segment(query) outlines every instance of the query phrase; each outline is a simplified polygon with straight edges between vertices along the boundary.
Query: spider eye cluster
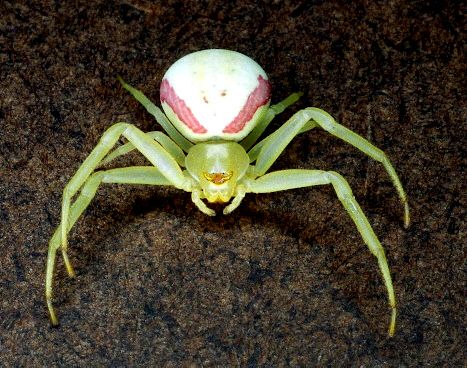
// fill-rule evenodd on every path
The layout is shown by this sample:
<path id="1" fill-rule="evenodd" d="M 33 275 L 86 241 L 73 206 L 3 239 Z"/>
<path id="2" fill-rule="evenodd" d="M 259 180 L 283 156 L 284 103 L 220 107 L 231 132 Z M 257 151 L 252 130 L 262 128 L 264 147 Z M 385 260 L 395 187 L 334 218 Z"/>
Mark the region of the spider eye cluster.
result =
<path id="1" fill-rule="evenodd" d="M 265 72 L 254 60 L 238 52 L 220 49 L 208 49 L 188 54 L 177 61 L 168 69 L 163 78 L 160 90 L 160 99 L 164 112 L 177 129 L 187 138 L 193 142 L 200 142 L 215 139 L 238 141 L 244 138 L 259 122 L 269 106 L 271 95 L 271 87 Z"/>

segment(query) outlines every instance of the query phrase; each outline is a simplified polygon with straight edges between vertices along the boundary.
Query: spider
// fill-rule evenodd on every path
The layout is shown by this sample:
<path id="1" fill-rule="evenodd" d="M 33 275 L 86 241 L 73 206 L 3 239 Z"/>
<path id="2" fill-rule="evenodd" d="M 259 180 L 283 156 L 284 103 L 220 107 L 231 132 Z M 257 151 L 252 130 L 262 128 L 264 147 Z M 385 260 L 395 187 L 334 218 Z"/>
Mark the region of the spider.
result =
<path id="1" fill-rule="evenodd" d="M 101 183 L 117 183 L 173 186 L 190 193 L 192 201 L 206 215 L 212 216 L 216 213 L 204 203 L 225 202 L 223 213 L 228 214 L 237 208 L 247 193 L 267 193 L 303 187 L 331 184 L 345 209 L 354 222 L 368 248 L 377 259 L 387 291 L 391 314 L 388 333 L 391 337 L 395 333 L 396 315 L 396 300 L 391 277 L 384 250 L 362 210 L 354 197 L 347 181 L 339 173 L 331 171 L 295 169 L 267 172 L 294 136 L 318 127 L 352 145 L 382 164 L 391 178 L 404 207 L 404 224 L 409 225 L 409 208 L 405 192 L 395 171 L 385 153 L 357 134 L 339 124 L 325 111 L 312 107 L 297 112 L 275 132 L 258 142 L 259 138 L 275 116 L 299 99 L 301 93 L 294 93 L 279 103 L 270 106 L 271 87 L 265 72 L 255 61 L 238 52 L 220 49 L 208 49 L 188 54 L 177 61 L 167 70 L 160 87 L 160 98 L 165 114 L 142 93 L 119 78 L 121 85 L 135 97 L 165 130 L 145 133 L 133 125 L 122 122 L 116 123 L 106 130 L 97 145 L 85 160 L 63 190 L 60 224 L 49 242 L 45 286 L 46 301 L 52 325 L 58 325 L 58 320 L 52 304 L 52 284 L 56 253 L 60 248 L 68 274 L 74 277 L 74 271 L 67 254 L 68 245 L 67 236 L 72 227 L 92 200 Z M 153 166 L 127 167 L 95 171 L 101 166 L 136 148 Z M 111 151 L 122 135 L 128 142 Z"/>

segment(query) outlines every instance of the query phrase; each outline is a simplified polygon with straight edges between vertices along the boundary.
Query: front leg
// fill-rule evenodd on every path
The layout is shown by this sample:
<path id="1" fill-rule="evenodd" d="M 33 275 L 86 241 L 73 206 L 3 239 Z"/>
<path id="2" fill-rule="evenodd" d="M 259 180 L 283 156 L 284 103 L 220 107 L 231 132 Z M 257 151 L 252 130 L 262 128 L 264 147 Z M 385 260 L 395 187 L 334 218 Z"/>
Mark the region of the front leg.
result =
<path id="1" fill-rule="evenodd" d="M 74 272 L 67 255 L 67 234 L 70 228 L 69 219 L 71 200 L 87 179 L 108 153 L 122 135 L 129 141 L 157 168 L 172 185 L 180 189 L 186 188 L 186 180 L 179 166 L 173 157 L 159 144 L 136 127 L 132 125 L 124 123 L 117 123 L 111 127 L 104 133 L 99 142 L 65 187 L 63 193 L 61 220 L 61 240 L 62 252 L 64 260 L 68 273 L 73 276 Z"/>
<path id="2" fill-rule="evenodd" d="M 118 140 L 121 135 L 130 124 L 118 123 L 108 129 L 101 138 L 99 142 L 82 164 L 74 175 L 67 184 L 63 191 L 61 213 L 60 235 L 62 255 L 66 266 L 67 271 L 70 276 L 74 276 L 74 270 L 68 258 L 67 251 L 68 246 L 67 235 L 70 228 L 70 210 L 71 200 L 74 195 L 80 188 Z"/>
<path id="3" fill-rule="evenodd" d="M 329 172 L 318 170 L 283 170 L 270 173 L 249 182 L 247 188 L 249 192 L 258 193 L 265 193 L 318 185 L 332 184 L 339 199 L 346 210 L 354 222 L 364 241 L 373 255 L 377 258 L 380 270 L 384 280 L 388 295 L 389 304 L 392 310 L 388 334 L 393 337 L 395 330 L 396 316 L 397 312 L 395 295 L 391 277 L 384 250 L 362 210 L 353 195 L 350 187 L 348 183 L 340 174 L 330 171 Z"/>
<path id="4" fill-rule="evenodd" d="M 323 129 L 329 133 L 355 147 L 370 157 L 379 162 L 383 165 L 398 193 L 400 199 L 404 207 L 404 225 L 406 229 L 410 225 L 410 220 L 409 207 L 407 197 L 399 178 L 395 170 L 387 156 L 382 150 L 372 144 L 367 140 L 361 136 L 335 121 L 331 115 L 320 109 L 314 108 L 310 108 L 305 110 L 311 111 L 313 120 Z"/>
<path id="5" fill-rule="evenodd" d="M 407 228 L 410 222 L 409 207 L 406 194 L 395 170 L 385 153 L 373 145 L 368 141 L 362 137 L 336 122 L 331 115 L 320 109 L 316 108 L 307 108 L 296 113 L 283 125 L 277 130 L 253 147 L 248 153 L 251 158 L 256 158 L 255 172 L 256 176 L 264 175 L 291 141 L 296 135 L 317 126 L 322 128 L 331 134 L 347 142 L 377 161 L 382 163 L 398 193 L 400 199 L 404 207 L 404 224 Z"/>
<path id="6" fill-rule="evenodd" d="M 78 197 L 70 208 L 69 215 L 69 227 L 72 227 L 93 199 L 98 188 L 101 183 L 118 183 L 135 184 L 158 185 L 170 185 L 171 183 L 153 166 L 145 167 L 128 167 L 96 172 L 89 177 L 84 184 Z M 46 270 L 45 289 L 46 300 L 52 325 L 58 325 L 58 320 L 52 304 L 52 293 L 53 275 L 57 250 L 61 244 L 62 225 L 60 224 L 49 241 L 48 254 Z"/>
<path id="7" fill-rule="evenodd" d="M 157 142 L 174 158 L 181 167 L 184 167 L 185 163 L 185 155 L 182 149 L 172 140 L 166 135 L 162 132 L 158 131 L 152 131 L 152 132 L 145 133 Z M 100 162 L 99 167 L 107 164 L 113 160 L 136 149 L 132 143 L 129 142 L 117 148 L 110 153 Z"/>

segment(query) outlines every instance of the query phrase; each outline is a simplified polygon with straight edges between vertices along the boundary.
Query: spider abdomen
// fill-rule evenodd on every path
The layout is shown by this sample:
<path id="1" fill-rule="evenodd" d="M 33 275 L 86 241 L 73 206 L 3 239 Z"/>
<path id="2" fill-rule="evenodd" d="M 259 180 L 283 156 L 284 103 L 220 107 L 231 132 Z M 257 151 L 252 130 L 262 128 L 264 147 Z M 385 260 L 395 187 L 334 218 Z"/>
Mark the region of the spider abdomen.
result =
<path id="1" fill-rule="evenodd" d="M 218 139 L 238 141 L 245 137 L 255 126 L 269 106 L 271 91 L 271 87 L 265 72 L 257 63 L 245 55 L 229 50 L 214 49 L 201 51 L 189 54 L 175 62 L 167 71 L 161 83 L 160 98 L 165 113 L 177 129 L 186 137 L 192 141 L 197 142 Z"/>

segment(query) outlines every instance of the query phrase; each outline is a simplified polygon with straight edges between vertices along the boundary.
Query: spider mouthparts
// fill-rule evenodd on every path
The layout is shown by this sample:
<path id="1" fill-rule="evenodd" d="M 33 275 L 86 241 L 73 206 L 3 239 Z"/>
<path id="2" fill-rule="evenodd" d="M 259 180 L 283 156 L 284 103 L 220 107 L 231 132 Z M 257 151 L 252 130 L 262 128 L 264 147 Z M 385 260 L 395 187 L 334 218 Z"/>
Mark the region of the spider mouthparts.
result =
<path id="1" fill-rule="evenodd" d="M 209 203 L 225 206 L 223 205 L 227 204 L 230 200 L 230 198 L 226 199 L 221 196 L 219 196 L 215 197 L 207 198 Z"/>

